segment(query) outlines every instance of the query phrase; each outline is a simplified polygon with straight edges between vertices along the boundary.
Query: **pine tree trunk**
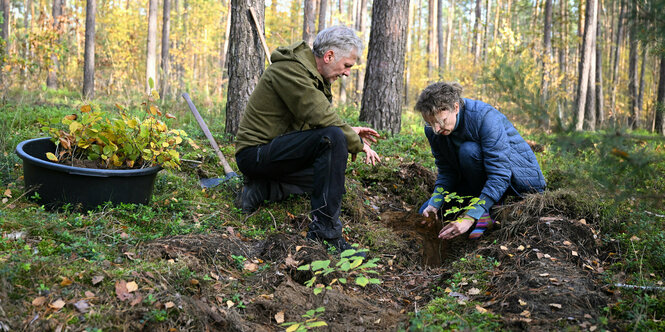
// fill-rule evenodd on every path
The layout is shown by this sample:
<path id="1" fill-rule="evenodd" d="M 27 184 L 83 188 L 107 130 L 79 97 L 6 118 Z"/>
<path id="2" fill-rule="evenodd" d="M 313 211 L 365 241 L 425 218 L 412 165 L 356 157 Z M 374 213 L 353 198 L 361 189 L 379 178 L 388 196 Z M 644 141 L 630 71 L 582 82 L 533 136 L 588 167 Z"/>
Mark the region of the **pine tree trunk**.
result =
<path id="1" fill-rule="evenodd" d="M 629 117 L 628 126 L 632 129 L 637 129 L 640 125 L 640 117 L 637 100 L 638 96 L 638 72 L 637 68 L 638 56 L 638 48 L 639 46 L 637 34 L 637 28 L 634 23 L 631 23 L 629 31 L 629 66 L 628 70 L 629 78 L 628 87 L 629 109 Z M 634 9 L 635 4 L 631 4 Z"/>
<path id="2" fill-rule="evenodd" d="M 9 17 L 10 7 L 9 0 L 0 0 L 0 12 L 2 12 L 3 21 L 0 27 L 0 45 L 0 83 L 4 83 L 5 81 L 3 77 L 2 70 L 1 68 L 4 67 L 5 55 L 9 54 Z"/>
<path id="3" fill-rule="evenodd" d="M 544 17 L 543 51 L 542 63 L 543 73 L 541 86 L 542 100 L 543 105 L 547 105 L 549 84 L 549 75 L 550 77 L 549 67 L 551 60 L 552 45 L 551 41 L 552 21 L 552 0 L 546 0 L 545 6 Z"/>
<path id="4" fill-rule="evenodd" d="M 235 135 L 241 118 L 250 96 L 263 72 L 265 57 L 259 35 L 264 33 L 264 2 L 256 0 L 231 0 L 231 22 L 228 71 L 229 81 L 226 109 L 226 125 L 225 132 Z M 251 5 L 254 9 L 260 26 L 258 30 L 254 27 L 249 9 Z"/>
<path id="5" fill-rule="evenodd" d="M 404 93 L 404 104 L 409 106 L 409 92 L 411 73 L 410 69 L 410 65 L 412 62 L 412 56 L 411 52 L 413 43 L 412 41 L 415 30 L 414 27 L 415 2 L 411 2 L 409 6 L 408 18 L 407 23 L 407 35 L 405 63 Z"/>
<path id="6" fill-rule="evenodd" d="M 584 128 L 591 131 L 595 131 L 596 101 L 596 64 L 596 35 L 594 31 L 593 41 L 591 47 L 591 53 L 588 90 L 586 98 Z M 597 23 L 593 30 L 597 29 Z"/>
<path id="7" fill-rule="evenodd" d="M 664 119 L 665 111 L 665 53 L 661 53 L 660 64 L 660 71 L 657 96 L 656 104 L 655 125 L 655 132 L 661 135 L 665 135 L 665 123 Z"/>
<path id="8" fill-rule="evenodd" d="M 96 0 L 87 0 L 86 3 L 85 43 L 84 64 L 83 95 L 86 99 L 92 99 L 94 96 L 94 85 L 95 63 L 95 36 Z"/>
<path id="9" fill-rule="evenodd" d="M 374 2 L 372 12 L 372 23 L 368 53 L 367 68 L 365 79 L 365 87 L 360 114 L 360 120 L 365 121 L 378 130 L 387 130 L 394 134 L 399 133 L 401 125 L 402 99 L 401 95 L 403 87 L 404 59 L 404 54 L 406 42 L 406 28 L 408 20 L 409 6 L 409 1 L 399 0 L 386 0 L 379 2 Z"/>
<path id="10" fill-rule="evenodd" d="M 482 41 L 480 44 L 482 45 L 481 52 L 479 52 L 479 56 L 482 58 L 482 62 L 486 62 L 487 39 L 488 39 L 489 17 L 491 10 L 491 4 L 493 3 L 488 0 L 486 0 L 485 4 L 486 10 L 485 15 L 485 19 L 483 25 L 483 30 Z"/>
<path id="11" fill-rule="evenodd" d="M 624 32 L 625 0 L 622 0 L 620 6 L 620 10 L 617 23 L 616 36 L 616 42 L 614 46 L 614 52 L 612 68 L 611 83 L 610 110 L 613 120 L 616 126 L 617 116 L 616 118 L 617 110 L 615 109 L 616 103 L 616 98 L 617 90 L 619 83 L 619 75 L 618 75 L 621 53 L 622 39 Z"/>
<path id="12" fill-rule="evenodd" d="M 326 24 L 327 8 L 328 0 L 320 0 L 319 13 L 318 12 L 319 18 L 317 33 L 318 32 L 326 28 Z M 366 4 L 366 0 L 362 0 L 365 2 Z"/>
<path id="13" fill-rule="evenodd" d="M 568 96 L 567 73 L 568 51 L 568 36 L 567 32 L 568 26 L 567 3 L 566 1 L 560 1 L 560 6 L 561 26 L 559 35 L 563 45 L 559 49 L 559 75 L 563 76 L 560 85 L 560 89 Z M 564 127 L 566 117 L 565 110 L 567 107 L 567 99 L 562 98 L 557 105 L 558 111 L 558 117 L 557 121 L 559 129 L 563 129 Z"/>
<path id="14" fill-rule="evenodd" d="M 169 39 L 170 33 L 170 12 L 171 8 L 170 4 L 170 0 L 163 0 L 163 15 L 162 34 L 161 57 L 161 65 L 160 94 L 162 98 L 166 98 L 170 92 L 169 82 L 170 64 L 170 43 Z"/>
<path id="15" fill-rule="evenodd" d="M 479 26 L 481 18 L 481 0 L 476 0 L 475 9 L 475 16 L 474 25 L 472 33 L 472 43 L 471 52 L 474 57 L 473 63 L 476 65 L 479 52 L 480 45 L 479 44 L 480 35 L 479 30 Z"/>
<path id="16" fill-rule="evenodd" d="M 453 20 L 455 8 L 455 0 L 450 0 L 451 4 L 449 9 L 448 18 L 448 28 L 446 44 L 445 60 L 446 58 L 445 67 L 448 70 L 450 70 L 451 46 L 453 35 L 453 26 L 454 22 Z"/>
<path id="17" fill-rule="evenodd" d="M 596 38 L 596 75 L 595 79 L 596 83 L 596 129 L 602 129 L 604 125 L 605 119 L 604 100 L 603 83 L 602 57 L 603 53 L 600 44 L 601 37 L 600 24 L 599 24 L 597 29 Z"/>
<path id="18" fill-rule="evenodd" d="M 218 89 L 220 98 L 223 91 L 224 78 L 227 76 L 227 62 L 229 41 L 231 22 L 231 14 L 230 1 L 227 7 L 227 13 L 225 25 L 225 35 L 222 47 L 221 47 L 219 60 L 220 66 L 220 78 L 217 89 Z"/>
<path id="19" fill-rule="evenodd" d="M 360 103 L 362 96 L 365 72 L 362 65 L 363 61 L 362 55 L 359 55 L 357 61 L 358 69 L 354 75 L 355 79 L 355 92 L 353 95 L 355 102 Z M 358 14 L 355 21 L 356 25 L 356 29 L 359 36 L 364 40 L 365 38 L 365 18 L 365 14 L 367 10 L 367 4 L 368 0 L 360 0 Z"/>
<path id="20" fill-rule="evenodd" d="M 437 41 L 439 57 L 438 58 L 438 74 L 439 80 L 442 80 L 444 76 L 443 76 L 445 65 L 446 58 L 445 53 L 445 38 L 443 26 L 443 19 L 444 15 L 443 11 L 443 0 L 438 0 L 437 3 Z"/>
<path id="21" fill-rule="evenodd" d="M 580 66 L 577 94 L 577 117 L 575 127 L 575 131 L 582 131 L 585 119 L 585 109 L 589 83 L 589 76 L 591 67 L 592 49 L 593 40 L 595 36 L 595 23 L 597 11 L 595 10 L 597 5 L 597 0 L 587 0 L 584 34 L 582 49 L 582 54 L 580 58 Z"/>
<path id="22" fill-rule="evenodd" d="M 48 89 L 57 89 L 58 87 L 57 70 L 58 72 L 58 55 L 52 51 L 50 55 L 50 64 L 49 66 L 46 84 Z M 53 23 L 52 27 L 55 32 L 58 36 L 61 34 L 60 29 L 60 17 L 62 14 L 63 0 L 53 0 L 52 11 Z M 60 38 L 59 36 L 54 42 L 59 43 Z M 56 48 L 54 44 L 52 48 Z"/>
<path id="23" fill-rule="evenodd" d="M 156 85 L 157 81 L 156 72 L 156 58 L 157 36 L 157 22 L 158 0 L 149 0 L 148 18 L 148 22 L 146 67 L 146 79 L 145 83 L 146 91 L 149 94 L 151 90 L 149 82 L 151 78 Z"/>
<path id="24" fill-rule="evenodd" d="M 305 0 L 304 3 L 303 29 L 302 39 L 307 42 L 307 43 L 311 48 L 315 37 L 315 23 L 316 15 L 315 10 L 316 8 L 314 0 Z"/>
<path id="25" fill-rule="evenodd" d="M 427 60 L 427 76 L 428 82 L 432 82 L 434 79 L 435 66 L 437 62 L 438 63 L 436 55 L 437 47 L 437 0 L 428 0 L 428 41 L 427 45 L 428 49 Z"/>
<path id="26" fill-rule="evenodd" d="M 645 65 L 647 61 L 646 52 L 647 54 L 646 47 L 647 46 L 643 46 L 641 52 L 642 50 L 641 57 L 640 73 L 639 80 L 639 86 L 637 98 L 637 103 L 638 113 L 640 114 L 644 114 L 643 109 L 644 83 L 644 79 Z"/>

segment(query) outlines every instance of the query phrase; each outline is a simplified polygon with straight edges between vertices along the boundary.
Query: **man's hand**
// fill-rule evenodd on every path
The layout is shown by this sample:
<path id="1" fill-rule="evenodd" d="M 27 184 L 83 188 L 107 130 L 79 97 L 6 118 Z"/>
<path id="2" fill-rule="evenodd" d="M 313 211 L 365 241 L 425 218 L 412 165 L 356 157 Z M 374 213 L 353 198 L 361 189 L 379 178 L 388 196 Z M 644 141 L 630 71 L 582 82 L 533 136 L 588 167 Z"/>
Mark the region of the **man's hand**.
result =
<path id="1" fill-rule="evenodd" d="M 438 236 L 439 239 L 448 240 L 466 232 L 471 228 L 475 221 L 471 216 L 465 216 L 461 218 L 448 224 L 442 228 Z"/>
<path id="2" fill-rule="evenodd" d="M 380 135 L 374 130 L 370 128 L 364 127 L 350 127 L 362 138 L 363 142 L 369 145 L 377 141 L 376 138 L 380 138 Z"/>
<path id="3" fill-rule="evenodd" d="M 366 155 L 364 163 L 368 164 L 375 165 L 376 163 L 381 161 L 381 160 L 378 154 L 373 150 L 371 148 L 368 144 L 364 144 L 363 147 L 363 153 L 364 151 Z M 352 154 L 352 161 L 356 161 L 356 154 Z"/>

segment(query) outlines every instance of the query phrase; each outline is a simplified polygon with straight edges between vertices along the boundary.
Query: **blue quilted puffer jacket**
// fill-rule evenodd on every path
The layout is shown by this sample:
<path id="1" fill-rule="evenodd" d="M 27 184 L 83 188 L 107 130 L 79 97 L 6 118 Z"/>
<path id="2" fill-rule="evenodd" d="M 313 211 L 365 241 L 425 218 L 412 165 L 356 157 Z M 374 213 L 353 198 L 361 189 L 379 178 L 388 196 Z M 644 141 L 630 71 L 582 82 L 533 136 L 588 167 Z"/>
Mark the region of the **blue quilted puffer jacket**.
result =
<path id="1" fill-rule="evenodd" d="M 464 98 L 464 106 L 460 108 L 457 127 L 454 131 L 455 135 L 465 141 L 472 141 L 479 144 L 482 151 L 487 179 L 479 197 L 485 201 L 484 207 L 486 211 L 503 196 L 509 186 L 518 194 L 543 191 L 546 185 L 545 180 L 535 155 L 530 147 L 507 118 L 492 106 L 483 102 Z M 426 127 L 425 132 L 431 146 L 438 170 L 438 175 L 435 185 L 449 191 L 454 188 L 460 179 L 460 174 L 458 156 L 458 150 L 449 136 L 434 134 L 431 127 Z"/>

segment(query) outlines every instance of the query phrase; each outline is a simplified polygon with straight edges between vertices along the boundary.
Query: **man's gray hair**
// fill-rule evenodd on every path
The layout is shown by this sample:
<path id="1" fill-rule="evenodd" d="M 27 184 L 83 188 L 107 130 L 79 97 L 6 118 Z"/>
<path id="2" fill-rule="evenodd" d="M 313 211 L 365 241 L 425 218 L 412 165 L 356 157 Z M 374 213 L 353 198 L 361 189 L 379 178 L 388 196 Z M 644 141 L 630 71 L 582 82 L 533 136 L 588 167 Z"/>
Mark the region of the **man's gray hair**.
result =
<path id="1" fill-rule="evenodd" d="M 360 58 L 363 48 L 363 44 L 361 39 L 356 35 L 354 30 L 345 26 L 338 25 L 327 28 L 318 33 L 313 43 L 313 52 L 315 56 L 321 58 L 327 51 L 331 49 L 342 57 L 348 57 L 354 49 Z"/>

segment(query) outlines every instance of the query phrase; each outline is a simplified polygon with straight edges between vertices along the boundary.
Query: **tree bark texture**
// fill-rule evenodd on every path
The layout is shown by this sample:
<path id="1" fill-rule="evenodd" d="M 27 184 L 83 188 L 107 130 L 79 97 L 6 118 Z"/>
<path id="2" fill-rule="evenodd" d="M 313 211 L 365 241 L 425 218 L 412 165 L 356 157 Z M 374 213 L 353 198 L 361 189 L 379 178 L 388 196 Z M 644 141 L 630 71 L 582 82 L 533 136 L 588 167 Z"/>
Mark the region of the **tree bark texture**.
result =
<path id="1" fill-rule="evenodd" d="M 472 33 L 472 43 L 471 52 L 474 56 L 473 60 L 474 66 L 477 62 L 477 59 L 479 55 L 479 50 L 480 46 L 479 43 L 480 39 L 479 26 L 481 18 L 481 0 L 476 0 L 475 9 L 475 16 L 474 25 Z"/>
<path id="2" fill-rule="evenodd" d="M 593 41 L 591 47 L 591 57 L 590 64 L 588 90 L 586 98 L 584 128 L 591 131 L 595 131 L 596 101 L 596 56 L 596 36 L 594 31 Z M 595 30 L 599 26 L 596 24 Z"/>
<path id="3" fill-rule="evenodd" d="M 427 77 L 429 82 L 435 81 L 435 67 L 437 62 L 437 16 L 438 13 L 437 8 L 437 0 L 428 0 L 428 40 L 427 47 L 428 45 L 427 64 Z"/>
<path id="4" fill-rule="evenodd" d="M 657 96 L 656 104 L 655 125 L 655 131 L 661 135 L 665 135 L 665 123 L 664 119 L 665 111 L 665 53 L 661 53 L 660 64 L 660 71 Z"/>
<path id="5" fill-rule="evenodd" d="M 402 100 L 401 95 L 403 84 L 404 62 L 404 55 L 407 35 L 406 30 L 408 19 L 409 1 L 399 0 L 387 0 L 379 2 L 374 2 L 372 12 L 372 23 L 368 53 L 367 68 L 365 79 L 365 87 L 360 115 L 360 120 L 369 123 L 376 129 L 389 131 L 394 134 L 399 133 L 401 125 Z"/>
<path id="6" fill-rule="evenodd" d="M 84 67 L 83 89 L 82 93 L 85 99 L 92 99 L 94 96 L 94 85 L 95 63 L 95 33 L 96 11 L 96 0 L 86 0 L 86 12 L 85 35 Z"/>
<path id="7" fill-rule="evenodd" d="M 603 55 L 602 48 L 600 45 L 601 35 L 600 22 L 597 27 L 595 49 L 596 47 L 596 55 L 595 59 L 596 65 L 596 73 L 595 77 L 596 87 L 596 128 L 602 128 L 605 122 L 605 118 L 603 84 L 602 56 Z"/>
<path id="8" fill-rule="evenodd" d="M 597 17 L 597 13 L 596 9 L 597 5 L 597 0 L 587 0 L 587 3 L 584 24 L 584 35 L 582 49 L 582 54 L 580 60 L 578 85 L 577 94 L 577 117 L 575 127 L 575 131 L 582 131 L 585 118 L 585 107 L 589 83 L 589 77 L 591 66 L 593 40 L 595 37 L 595 22 Z"/>
<path id="9" fill-rule="evenodd" d="M 149 83 L 151 77 L 155 84 L 157 83 L 156 70 L 156 58 L 157 36 L 157 22 L 158 0 L 149 0 L 148 21 L 147 46 L 146 67 L 146 93 L 150 94 L 151 90 Z"/>
<path id="10" fill-rule="evenodd" d="M 549 75 L 550 77 L 549 67 L 551 62 L 552 42 L 551 44 L 552 26 L 552 0 L 546 0 L 545 6 L 544 17 L 543 50 L 542 64 L 543 72 L 541 87 L 542 99 L 543 105 L 547 105 L 549 84 Z"/>
<path id="11" fill-rule="evenodd" d="M 445 57 L 445 39 L 443 23 L 444 15 L 443 11 L 444 3 L 443 5 L 444 0 L 437 0 L 437 35 L 438 55 L 439 53 L 438 62 L 438 76 L 439 80 L 443 79 L 443 70 L 444 72 L 446 58 Z"/>
<path id="12" fill-rule="evenodd" d="M 304 3 L 303 29 L 302 39 L 307 42 L 311 48 L 315 37 L 315 23 L 316 15 L 315 8 L 316 10 L 316 5 L 314 0 L 305 0 Z"/>
<path id="13" fill-rule="evenodd" d="M 171 9 L 170 0 L 164 0 L 163 5 L 163 14 L 162 33 L 161 56 L 161 65 L 160 94 L 162 98 L 166 98 L 170 91 L 169 83 L 170 65 L 170 43 L 169 39 L 170 33 L 170 13 Z"/>
<path id="14" fill-rule="evenodd" d="M 358 68 L 354 76 L 355 78 L 355 92 L 353 95 L 354 100 L 359 103 L 361 100 L 363 88 L 365 72 L 363 64 L 362 54 L 359 54 L 357 62 Z M 368 0 L 360 0 L 360 4 L 357 16 L 355 20 L 355 28 L 359 36 L 365 41 L 365 14 L 367 10 L 367 4 Z"/>
<path id="15" fill-rule="evenodd" d="M 615 121 L 617 112 L 615 108 L 616 102 L 616 96 L 618 85 L 619 77 L 618 73 L 620 61 L 621 53 L 621 48 L 623 41 L 624 20 L 625 12 L 625 0 L 621 0 L 620 9 L 618 18 L 614 48 L 613 62 L 612 65 L 611 85 L 610 108 L 611 116 Z"/>
<path id="16" fill-rule="evenodd" d="M 629 65 L 628 72 L 629 78 L 628 87 L 629 109 L 629 117 L 628 126 L 632 129 L 637 129 L 640 125 L 640 115 L 638 107 L 638 72 L 637 68 L 638 56 L 638 48 L 639 46 L 637 32 L 637 28 L 634 23 L 631 22 L 629 32 Z M 630 5 L 634 7 L 634 4 Z"/>
<path id="17" fill-rule="evenodd" d="M 447 70 L 450 69 L 451 45 L 453 37 L 453 26 L 454 22 L 453 20 L 455 9 L 455 0 L 450 0 L 451 5 L 450 6 L 448 14 L 448 27 L 446 40 L 445 63 L 445 67 Z"/>
<path id="18" fill-rule="evenodd" d="M 317 30 L 317 33 L 326 28 L 327 7 L 328 0 L 320 0 L 319 13 L 318 12 L 319 18 L 318 26 Z M 364 0 L 365 2 L 366 4 L 366 0 Z"/>
<path id="19" fill-rule="evenodd" d="M 639 80 L 639 85 L 637 99 L 637 108 L 639 114 L 644 114 L 643 109 L 644 83 L 644 77 L 645 65 L 647 61 L 647 57 L 646 56 L 647 52 L 646 50 L 646 46 L 643 46 L 641 52 L 641 60 Z"/>
<path id="20" fill-rule="evenodd" d="M 58 85 L 57 77 L 58 65 L 58 54 L 52 51 L 50 55 L 50 62 L 48 70 L 47 79 L 46 84 L 48 89 L 57 89 Z M 63 4 L 64 0 L 53 0 L 52 9 L 52 14 L 53 22 L 52 26 L 58 37 L 58 38 L 52 42 L 59 43 L 61 31 L 60 17 L 62 16 L 62 12 Z M 55 45 L 52 45 L 54 50 L 56 49 Z"/>
<path id="21" fill-rule="evenodd" d="M 225 132 L 234 135 L 236 134 L 240 120 L 247 104 L 249 98 L 263 72 L 265 58 L 262 44 L 258 33 L 264 33 L 264 2 L 257 0 L 231 0 L 231 21 L 228 70 L 229 82 L 226 109 L 226 123 Z M 254 9 L 259 26 L 258 31 L 254 24 L 249 10 L 250 6 Z"/>

